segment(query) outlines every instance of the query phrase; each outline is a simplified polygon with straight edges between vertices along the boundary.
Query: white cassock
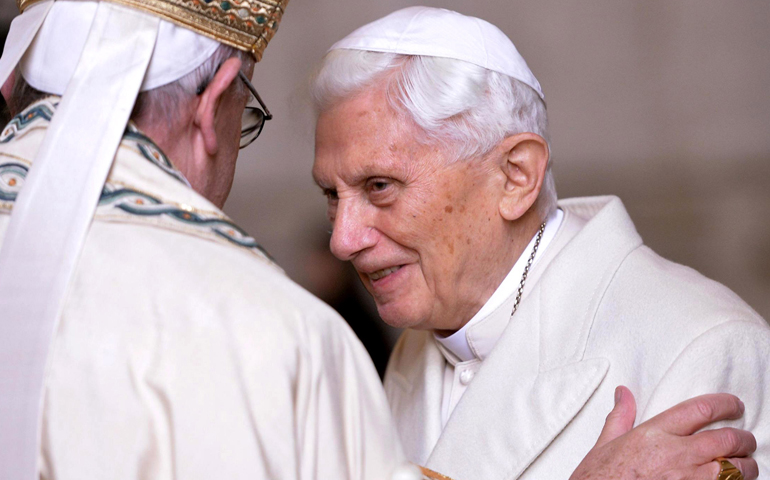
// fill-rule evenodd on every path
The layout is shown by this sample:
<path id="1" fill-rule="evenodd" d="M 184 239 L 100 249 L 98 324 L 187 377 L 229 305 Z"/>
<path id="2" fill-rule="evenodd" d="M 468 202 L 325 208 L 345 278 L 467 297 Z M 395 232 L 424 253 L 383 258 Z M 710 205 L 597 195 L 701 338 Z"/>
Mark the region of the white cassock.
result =
<path id="1" fill-rule="evenodd" d="M 118 151 L 65 301 L 50 353 L 42 411 L 43 423 L 39 465 L 42 479 L 253 479 L 290 480 L 387 479 L 404 459 L 379 380 L 367 354 L 346 324 L 333 310 L 295 284 L 261 252 L 255 241 L 192 188 L 159 149 L 138 131 L 129 128 Z M 0 240 L 4 235 L 15 200 L 59 100 L 50 96 L 17 115 L 0 135 Z"/>
<path id="2" fill-rule="evenodd" d="M 614 197 L 565 199 L 558 204 L 563 213 L 552 216 L 550 238 L 548 226 L 517 312 L 511 317 L 517 287 L 532 243 L 495 294 L 460 333 L 440 340 L 430 332 L 407 330 L 399 340 L 386 371 L 385 388 L 408 459 L 461 480 L 567 479 L 595 442 L 612 405 L 615 386 L 627 385 L 636 396 L 637 424 L 690 397 L 722 391 L 738 395 L 747 405 L 743 418 L 727 424 L 752 431 L 759 445 L 754 455 L 762 478 L 770 474 L 770 329 L 763 319 L 731 291 L 694 271 L 661 258 L 643 244 L 620 200 Z"/>

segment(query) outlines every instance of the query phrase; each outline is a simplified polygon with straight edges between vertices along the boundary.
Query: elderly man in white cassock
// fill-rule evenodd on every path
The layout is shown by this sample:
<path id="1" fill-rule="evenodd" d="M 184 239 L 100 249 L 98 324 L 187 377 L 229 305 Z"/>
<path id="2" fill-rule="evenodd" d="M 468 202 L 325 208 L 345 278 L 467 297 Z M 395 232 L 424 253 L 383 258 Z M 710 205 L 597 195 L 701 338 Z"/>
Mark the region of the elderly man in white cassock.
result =
<path id="1" fill-rule="evenodd" d="M 552 173 L 545 99 L 541 86 L 505 33 L 486 21 L 439 9 L 411 6 L 358 29 L 332 47 L 319 68 L 311 87 L 318 115 L 314 177 L 328 197 L 328 214 L 333 226 L 330 248 L 339 259 L 351 261 L 387 323 L 407 329 L 392 353 L 385 379 L 385 388 L 408 459 L 459 479 L 554 479 L 568 476 L 588 451 L 614 398 L 622 404 L 633 390 L 637 400 L 636 422 L 644 421 L 688 397 L 712 391 L 735 393 L 745 401 L 745 416 L 726 425 L 753 430 L 759 446 L 754 457 L 762 477 L 770 475 L 770 331 L 764 320 L 729 290 L 692 270 L 661 258 L 644 245 L 618 197 L 557 199 Z M 757 475 L 756 464 L 745 459 L 720 460 L 714 451 L 702 450 L 700 460 L 711 461 L 710 479 L 725 479 L 733 463 L 748 477 Z M 647 472 L 652 456 L 639 454 L 628 460 L 628 472 Z M 697 449 L 691 448 L 679 456 L 682 466 L 695 459 Z M 741 457 L 746 451 L 736 447 L 728 456 Z"/>
<path id="2" fill-rule="evenodd" d="M 271 479 L 275 480 L 416 479 L 424 474 L 406 462 L 377 376 L 365 352 L 344 322 L 329 308 L 290 281 L 249 236 L 220 211 L 232 184 L 238 148 L 254 140 L 270 116 L 249 78 L 281 18 L 286 1 L 122 0 L 127 5 L 90 1 L 22 0 L 0 63 L 0 82 L 15 116 L 0 133 L 0 477 L 4 479 Z M 629 433 L 629 410 L 615 409 L 599 444 L 574 479 L 619 471 L 637 448 L 651 453 L 662 443 L 673 451 L 694 444 L 706 449 L 713 441 L 698 436 L 645 439 L 655 432 L 662 435 L 673 425 L 692 430 L 710 421 L 741 416 L 741 403 L 731 395 L 716 395 L 686 403 Z M 697 475 L 699 466 L 661 457 L 651 463 L 664 472 L 682 469 Z M 751 433 L 735 430 L 735 438 L 750 451 Z M 705 419 L 697 406 L 712 405 L 713 416 Z M 562 414 L 554 409 L 552 421 L 560 421 Z"/>

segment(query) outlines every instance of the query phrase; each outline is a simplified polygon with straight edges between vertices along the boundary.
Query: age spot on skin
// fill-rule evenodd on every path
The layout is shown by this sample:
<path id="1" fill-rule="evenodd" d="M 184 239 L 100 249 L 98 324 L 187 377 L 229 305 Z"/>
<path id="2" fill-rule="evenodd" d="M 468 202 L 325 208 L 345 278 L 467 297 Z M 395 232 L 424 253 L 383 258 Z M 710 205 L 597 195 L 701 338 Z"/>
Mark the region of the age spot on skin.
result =
<path id="1" fill-rule="evenodd" d="M 446 213 L 452 213 L 454 209 L 453 208 L 452 206 L 448 205 L 444 207 L 444 209 Z"/>

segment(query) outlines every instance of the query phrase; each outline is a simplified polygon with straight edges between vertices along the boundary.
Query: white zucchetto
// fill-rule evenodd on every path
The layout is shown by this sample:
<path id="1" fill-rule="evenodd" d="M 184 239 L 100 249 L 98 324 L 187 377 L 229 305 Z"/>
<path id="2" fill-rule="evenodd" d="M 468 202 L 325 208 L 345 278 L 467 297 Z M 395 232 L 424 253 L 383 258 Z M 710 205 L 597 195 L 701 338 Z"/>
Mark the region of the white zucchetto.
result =
<path id="1" fill-rule="evenodd" d="M 332 46 L 330 50 L 347 49 L 400 54 L 440 57 L 465 61 L 519 80 L 534 89 L 543 100 L 545 99 L 540 84 L 512 42 L 499 28 L 484 20 L 443 9 L 417 6 L 402 9 L 359 28 Z"/>

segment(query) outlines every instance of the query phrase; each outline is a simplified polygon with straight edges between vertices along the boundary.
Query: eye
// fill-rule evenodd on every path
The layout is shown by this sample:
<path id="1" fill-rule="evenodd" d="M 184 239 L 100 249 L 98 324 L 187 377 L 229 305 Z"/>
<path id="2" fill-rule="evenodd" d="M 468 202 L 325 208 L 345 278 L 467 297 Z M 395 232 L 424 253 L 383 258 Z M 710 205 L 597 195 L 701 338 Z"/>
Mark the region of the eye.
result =
<path id="1" fill-rule="evenodd" d="M 384 180 L 375 180 L 370 183 L 370 187 L 373 192 L 381 192 L 383 191 L 390 186 L 390 183 Z"/>
<path id="2" fill-rule="evenodd" d="M 379 207 L 388 206 L 394 202 L 397 191 L 397 185 L 396 181 L 390 178 L 380 177 L 374 177 L 367 180 L 366 185 L 366 191 L 370 202 Z"/>
<path id="3" fill-rule="evenodd" d="M 332 224 L 332 227 L 336 216 L 336 212 L 338 203 L 338 198 L 337 191 L 333 189 L 323 189 L 323 193 L 327 200 L 327 217 Z"/>
<path id="4" fill-rule="evenodd" d="M 323 194 L 327 199 L 327 200 L 330 204 L 333 202 L 337 203 L 338 199 L 337 191 L 333 189 L 325 189 L 327 188 L 323 189 Z"/>

